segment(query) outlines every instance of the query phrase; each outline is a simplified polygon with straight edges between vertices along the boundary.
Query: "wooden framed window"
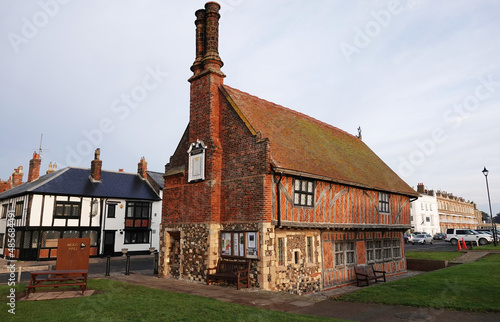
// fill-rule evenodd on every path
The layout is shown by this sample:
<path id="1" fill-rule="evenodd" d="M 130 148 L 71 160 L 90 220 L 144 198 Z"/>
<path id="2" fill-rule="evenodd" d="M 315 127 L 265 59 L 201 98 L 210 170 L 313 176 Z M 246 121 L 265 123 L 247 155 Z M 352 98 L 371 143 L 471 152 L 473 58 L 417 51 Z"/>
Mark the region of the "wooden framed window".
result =
<path id="1" fill-rule="evenodd" d="M 353 242 L 347 242 L 345 243 L 346 247 L 346 263 L 347 265 L 351 265 L 355 264 L 356 260 L 355 251 L 355 243 Z"/>
<path id="2" fill-rule="evenodd" d="M 375 260 L 376 261 L 381 261 L 383 260 L 382 253 L 382 241 L 380 240 L 375 240 L 374 242 Z"/>
<path id="3" fill-rule="evenodd" d="M 15 218 L 21 218 L 23 213 L 23 209 L 24 203 L 23 201 L 18 201 L 20 202 L 16 202 L 15 207 Z"/>
<path id="4" fill-rule="evenodd" d="M 294 184 L 294 204 L 299 206 L 312 207 L 314 206 L 314 181 L 300 178 L 296 178 Z"/>
<path id="5" fill-rule="evenodd" d="M 221 234 L 221 256 L 231 257 L 248 258 L 258 258 L 258 251 L 257 232 L 253 231 L 231 231 L 233 232 L 226 231 L 222 231 Z"/>
<path id="6" fill-rule="evenodd" d="M 366 249 L 366 259 L 368 263 L 370 263 L 375 262 L 374 249 L 374 242 L 372 241 L 366 241 L 365 247 Z"/>
<path id="7" fill-rule="evenodd" d="M 356 263 L 355 242 L 353 241 L 347 241 L 345 242 L 340 242 L 335 244 L 335 265 L 338 266 L 353 265 Z"/>
<path id="8" fill-rule="evenodd" d="M 392 242 L 392 248 L 393 258 L 400 258 L 401 256 L 401 247 L 400 240 L 396 239 L 393 239 Z"/>
<path id="9" fill-rule="evenodd" d="M 151 208 L 151 202 L 131 202 L 127 201 L 126 206 L 126 218 L 141 219 L 139 218 L 145 219 L 150 218 Z"/>
<path id="10" fill-rule="evenodd" d="M 389 204 L 390 199 L 390 195 L 386 193 L 380 192 L 379 193 L 379 211 L 385 213 L 389 213 L 390 211 L 390 202 Z"/>
<path id="11" fill-rule="evenodd" d="M 9 204 L 3 204 L 2 206 L 2 210 L 0 219 L 3 219 L 7 217 L 8 205 Z"/>
<path id="12" fill-rule="evenodd" d="M 115 218 L 116 216 L 116 208 L 117 204 L 115 203 L 108 203 L 107 206 L 108 206 L 107 213 L 107 217 L 110 218 Z"/>
<path id="13" fill-rule="evenodd" d="M 307 236 L 306 239 L 306 250 L 308 262 L 311 263 L 314 261 L 313 252 L 313 239 L 311 236 Z"/>
<path id="14" fill-rule="evenodd" d="M 391 240 L 384 240 L 383 243 L 383 248 L 384 260 L 392 259 L 392 251 L 391 247 L 392 245 Z"/>
<path id="15" fill-rule="evenodd" d="M 345 263 L 344 258 L 344 244 L 342 243 L 335 243 L 335 265 L 338 266 L 344 266 Z"/>
<path id="16" fill-rule="evenodd" d="M 68 218 L 77 219 L 80 217 L 80 213 L 81 209 L 80 206 L 80 202 L 60 201 L 56 201 L 56 204 L 54 217 L 57 218 Z"/>
<path id="17" fill-rule="evenodd" d="M 146 229 L 135 229 L 131 230 L 127 230 L 125 231 L 125 235 L 124 244 L 142 244 L 149 243 L 150 239 L 150 230 Z"/>
<path id="18" fill-rule="evenodd" d="M 285 258 L 284 254 L 285 250 L 284 239 L 285 238 L 279 237 L 277 241 L 277 247 L 278 265 L 280 266 L 284 266 L 285 264 Z"/>

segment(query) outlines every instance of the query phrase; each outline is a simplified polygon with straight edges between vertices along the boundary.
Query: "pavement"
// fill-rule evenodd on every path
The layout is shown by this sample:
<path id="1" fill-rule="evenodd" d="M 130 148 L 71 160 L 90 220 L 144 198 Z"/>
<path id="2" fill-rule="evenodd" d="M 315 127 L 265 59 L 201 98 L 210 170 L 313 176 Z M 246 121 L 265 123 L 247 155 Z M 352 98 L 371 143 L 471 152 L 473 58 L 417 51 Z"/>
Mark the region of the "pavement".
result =
<path id="1" fill-rule="evenodd" d="M 305 295 L 297 295 L 266 291 L 254 288 L 237 290 L 233 285 L 228 286 L 208 285 L 198 282 L 182 280 L 171 278 L 159 278 L 153 275 L 151 270 L 136 270 L 127 275 L 117 272 L 105 277 L 101 274 L 90 274 L 88 278 L 107 278 L 136 285 L 212 298 L 225 302 L 286 312 L 334 318 L 353 321 L 439 321 L 443 322 L 452 321 L 459 321 L 463 322 L 480 320 L 481 322 L 500 321 L 500 313 L 483 313 L 424 308 L 363 303 L 346 302 L 335 300 L 339 296 L 361 289 L 352 285 L 321 292 Z M 83 297 L 80 291 L 60 292 L 54 292 L 43 291 L 31 294 L 28 301 L 75 297 Z M 388 282 L 426 273 L 415 271 L 408 271 L 407 273 L 388 277 Z M 486 254 L 472 254 L 468 252 L 463 254 L 463 260 L 457 262 L 470 262 Z M 27 267 L 37 265 L 27 262 L 17 262 L 16 265 Z M 92 296 L 91 290 L 85 292 L 85 296 Z M 5 263 L 0 259 L 0 267 L 5 267 Z M 38 265 L 51 265 L 46 262 L 39 262 Z M 90 261 L 100 261 L 105 259 L 94 258 Z M 377 287 L 375 284 L 368 287 Z"/>

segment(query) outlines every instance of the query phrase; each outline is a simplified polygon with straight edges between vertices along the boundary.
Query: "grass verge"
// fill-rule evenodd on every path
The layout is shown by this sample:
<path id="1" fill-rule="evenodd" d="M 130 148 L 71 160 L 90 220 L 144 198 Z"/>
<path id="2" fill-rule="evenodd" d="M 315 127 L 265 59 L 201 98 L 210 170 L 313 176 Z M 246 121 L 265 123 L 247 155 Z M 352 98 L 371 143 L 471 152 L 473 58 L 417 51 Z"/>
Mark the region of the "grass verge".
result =
<path id="1" fill-rule="evenodd" d="M 434 251 L 424 252 L 419 251 L 417 252 L 405 252 L 406 258 L 413 259 L 418 259 L 439 260 L 452 260 L 462 255 L 464 253 L 456 252 L 432 252 Z"/>
<path id="2" fill-rule="evenodd" d="M 338 298 L 338 300 L 349 301 L 379 303 L 394 305 L 403 305 L 481 312 L 500 312 L 500 300 L 498 295 L 500 292 L 500 254 L 493 254 L 485 257 L 474 263 L 463 264 L 397 281 L 382 284 L 364 289 Z"/>
<path id="3" fill-rule="evenodd" d="M 474 250 L 495 250 L 500 251 L 500 245 L 499 243 L 496 247 L 493 243 L 491 244 L 490 244 L 482 246 L 474 246 Z"/>
<path id="4" fill-rule="evenodd" d="M 18 320 L 27 321 L 324 321 L 332 319 L 274 311 L 228 303 L 209 298 L 148 288 L 110 280 L 104 279 L 100 280 L 89 280 L 88 289 L 96 290 L 97 294 L 88 297 L 60 300 L 38 301 L 16 301 L 15 316 L 7 312 L 8 306 L 4 305 L 0 312 L 0 321 Z M 0 296 L 5 299 L 9 293 L 10 287 L 6 285 L 0 285 Z M 16 294 L 21 295 L 24 291 L 24 284 L 16 285 Z"/>

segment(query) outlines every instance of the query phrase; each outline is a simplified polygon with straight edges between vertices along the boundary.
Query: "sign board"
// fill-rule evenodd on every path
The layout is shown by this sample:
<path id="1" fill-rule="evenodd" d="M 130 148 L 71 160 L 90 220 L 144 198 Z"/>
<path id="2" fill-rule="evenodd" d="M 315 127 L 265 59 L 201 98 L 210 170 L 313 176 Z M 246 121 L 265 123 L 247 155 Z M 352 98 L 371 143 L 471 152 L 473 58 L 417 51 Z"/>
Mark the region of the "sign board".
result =
<path id="1" fill-rule="evenodd" d="M 90 245 L 90 238 L 63 238 L 58 240 L 58 247 L 56 265 L 56 270 L 88 270 L 89 263 Z"/>

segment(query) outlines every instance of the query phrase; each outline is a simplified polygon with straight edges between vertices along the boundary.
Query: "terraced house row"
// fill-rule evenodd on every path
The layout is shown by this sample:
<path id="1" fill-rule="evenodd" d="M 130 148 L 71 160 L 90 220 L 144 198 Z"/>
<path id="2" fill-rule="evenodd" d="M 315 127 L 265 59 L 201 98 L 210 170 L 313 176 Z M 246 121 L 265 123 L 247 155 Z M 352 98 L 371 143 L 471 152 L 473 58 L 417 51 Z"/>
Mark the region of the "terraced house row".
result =
<path id="1" fill-rule="evenodd" d="M 204 8 L 196 12 L 196 51 L 190 81 L 190 119 L 178 145 L 165 168 L 160 246 L 160 276 L 169 276 L 198 281 L 205 281 L 207 268 L 215 266 L 219 258 L 251 261 L 251 285 L 258 288 L 301 294 L 351 284 L 355 280 L 354 265 L 371 264 L 392 274 L 406 272 L 402 233 L 410 228 L 410 202 L 420 196 L 394 172 L 358 137 L 308 116 L 233 88 L 224 84 L 223 63 L 218 52 L 219 4 L 210 1 Z"/>

